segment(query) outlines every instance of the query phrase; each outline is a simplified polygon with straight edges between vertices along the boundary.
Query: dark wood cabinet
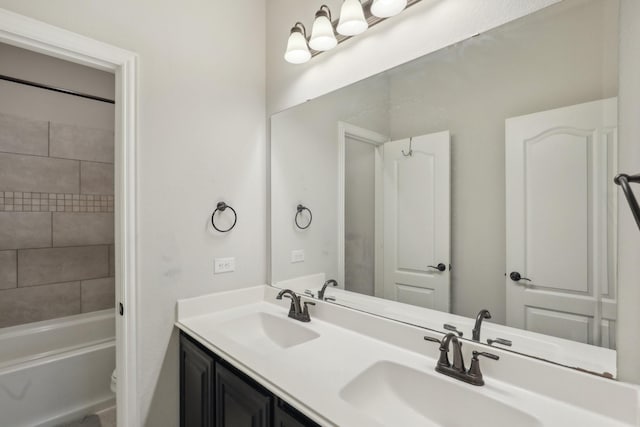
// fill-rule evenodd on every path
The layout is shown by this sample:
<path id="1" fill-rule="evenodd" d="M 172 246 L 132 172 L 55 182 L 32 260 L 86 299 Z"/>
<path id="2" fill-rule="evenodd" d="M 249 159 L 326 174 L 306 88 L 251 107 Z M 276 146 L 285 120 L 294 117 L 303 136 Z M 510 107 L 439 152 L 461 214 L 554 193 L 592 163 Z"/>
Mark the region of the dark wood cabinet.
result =
<path id="1" fill-rule="evenodd" d="M 320 427 L 286 402 L 276 396 L 249 377 L 201 345 L 181 331 L 180 338 L 180 427 Z"/>
<path id="2" fill-rule="evenodd" d="M 321 427 L 312 421 L 281 399 L 277 399 L 277 401 L 274 413 L 274 427 Z"/>
<path id="3" fill-rule="evenodd" d="M 185 427 L 214 427 L 214 358 L 196 343 L 181 335 L 180 350 L 180 426 Z"/>
<path id="4" fill-rule="evenodd" d="M 271 418 L 272 395 L 266 391 L 246 381 L 219 361 L 216 365 L 215 382 L 215 403 L 216 427 L 233 427 L 237 426 L 256 427 L 269 427 Z"/>

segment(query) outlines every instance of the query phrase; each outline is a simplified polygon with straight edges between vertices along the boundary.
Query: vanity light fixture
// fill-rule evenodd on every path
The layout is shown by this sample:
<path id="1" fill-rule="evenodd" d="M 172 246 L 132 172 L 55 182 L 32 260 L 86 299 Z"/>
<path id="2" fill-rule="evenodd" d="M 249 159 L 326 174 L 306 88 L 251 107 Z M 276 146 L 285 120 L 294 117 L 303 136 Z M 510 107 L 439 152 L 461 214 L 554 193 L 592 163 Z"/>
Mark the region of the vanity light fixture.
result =
<path id="1" fill-rule="evenodd" d="M 337 45 L 361 33 L 383 21 L 422 1 L 423 0 L 344 0 L 339 18 L 332 22 L 332 14 L 328 5 L 322 5 L 315 15 L 310 38 L 307 38 L 306 29 L 300 21 L 291 29 L 284 58 L 288 62 L 294 64 L 301 64 L 306 62 L 312 57 L 332 49 Z"/>
<path id="2" fill-rule="evenodd" d="M 364 11 L 360 0 L 345 0 L 341 8 L 340 19 L 337 28 L 338 33 L 345 36 L 354 36 L 362 33 L 368 29 L 368 23 L 365 17 Z"/>
<path id="3" fill-rule="evenodd" d="M 371 6 L 371 14 L 377 17 L 382 18 L 388 18 L 396 15 L 403 11 L 407 5 L 407 0 L 374 0 Z"/>
<path id="4" fill-rule="evenodd" d="M 301 64 L 306 62 L 312 57 L 307 42 L 306 33 L 306 29 L 302 23 L 297 22 L 290 31 L 290 35 L 288 40 L 286 52 L 284 57 L 287 62 L 294 64 Z"/>
<path id="5" fill-rule="evenodd" d="M 315 15 L 315 20 L 313 24 L 311 37 L 309 41 L 309 46 L 316 51 L 326 51 L 335 47 L 338 43 L 335 34 L 332 22 L 330 9 L 327 5 L 322 5 Z"/>

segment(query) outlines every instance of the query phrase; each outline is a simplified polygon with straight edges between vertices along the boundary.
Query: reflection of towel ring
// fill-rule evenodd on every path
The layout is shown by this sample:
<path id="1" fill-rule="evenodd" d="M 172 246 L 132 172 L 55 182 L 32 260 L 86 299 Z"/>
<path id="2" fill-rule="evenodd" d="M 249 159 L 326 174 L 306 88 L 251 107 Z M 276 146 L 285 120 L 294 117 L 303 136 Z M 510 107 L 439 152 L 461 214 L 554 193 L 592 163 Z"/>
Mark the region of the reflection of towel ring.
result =
<path id="1" fill-rule="evenodd" d="M 295 217 L 295 222 L 296 226 L 300 229 L 306 229 L 311 225 L 312 219 L 312 213 L 309 208 L 306 207 L 301 204 L 300 203 L 297 207 L 297 211 Z M 304 227 L 299 224 L 298 219 L 299 215 L 305 210 L 308 211 L 309 215 L 309 220 L 306 226 L 304 226 Z"/>
<path id="2" fill-rule="evenodd" d="M 211 222 L 214 229 L 218 231 L 223 233 L 228 232 L 234 228 L 236 224 L 237 220 L 237 214 L 235 210 L 224 202 L 218 202 L 216 208 L 213 213 L 211 217 Z M 224 230 L 219 229 L 216 225 L 215 222 L 215 216 L 216 212 L 221 211 L 219 212 L 224 212 L 227 208 L 231 210 L 232 211 L 234 215 L 234 219 L 233 223 L 228 229 Z"/>

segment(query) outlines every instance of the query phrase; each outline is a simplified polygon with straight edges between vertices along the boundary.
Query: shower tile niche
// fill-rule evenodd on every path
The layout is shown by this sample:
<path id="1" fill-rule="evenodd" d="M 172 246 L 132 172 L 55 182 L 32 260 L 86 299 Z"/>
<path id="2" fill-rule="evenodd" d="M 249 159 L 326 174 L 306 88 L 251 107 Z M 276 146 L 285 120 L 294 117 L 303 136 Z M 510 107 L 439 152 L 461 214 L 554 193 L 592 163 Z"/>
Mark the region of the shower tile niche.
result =
<path id="1" fill-rule="evenodd" d="M 0 113 L 0 328 L 114 307 L 115 298 L 114 233 L 114 131 L 47 121 L 37 120 Z"/>

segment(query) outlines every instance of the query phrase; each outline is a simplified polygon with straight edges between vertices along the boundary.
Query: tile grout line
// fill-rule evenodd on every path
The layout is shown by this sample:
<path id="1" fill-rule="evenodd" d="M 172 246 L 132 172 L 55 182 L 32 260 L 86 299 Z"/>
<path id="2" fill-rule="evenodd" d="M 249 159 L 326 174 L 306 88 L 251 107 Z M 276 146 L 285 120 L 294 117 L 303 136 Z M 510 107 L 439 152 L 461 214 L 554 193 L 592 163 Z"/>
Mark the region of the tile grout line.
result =
<path id="1" fill-rule="evenodd" d="M 19 286 L 19 275 L 18 256 L 18 249 L 15 249 L 16 265 L 16 290 Z"/>
<path id="2" fill-rule="evenodd" d="M 28 153 L 22 153 L 6 151 L 0 150 L 0 154 L 3 154 L 17 156 L 34 157 L 44 159 L 50 158 L 55 160 L 82 161 L 86 162 L 99 164 L 104 165 L 113 165 L 116 163 L 112 162 L 84 159 L 71 158 L 61 157 L 46 155 L 40 155 Z"/>
<path id="3" fill-rule="evenodd" d="M 111 277 L 100 276 L 102 277 L 93 277 L 82 279 L 66 280 L 47 283 L 43 283 L 34 285 L 20 286 L 16 288 L 9 289 L 5 289 L 5 290 L 24 289 L 33 289 L 51 286 L 68 284 L 79 283 L 86 281 L 100 280 L 105 279 L 111 279 Z M 0 289 L 0 292 L 5 291 Z"/>
<path id="4" fill-rule="evenodd" d="M 50 246 L 46 247 L 31 247 L 13 248 L 1 249 L 4 251 L 8 251 L 12 250 L 23 251 L 29 250 L 31 251 L 36 250 L 59 249 L 79 248 L 90 247 L 108 247 L 115 244 L 111 243 L 96 243 L 94 244 L 86 244 L 63 246 L 58 246 L 54 247 Z M 47 212 L 42 212 L 45 213 Z"/>

